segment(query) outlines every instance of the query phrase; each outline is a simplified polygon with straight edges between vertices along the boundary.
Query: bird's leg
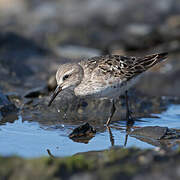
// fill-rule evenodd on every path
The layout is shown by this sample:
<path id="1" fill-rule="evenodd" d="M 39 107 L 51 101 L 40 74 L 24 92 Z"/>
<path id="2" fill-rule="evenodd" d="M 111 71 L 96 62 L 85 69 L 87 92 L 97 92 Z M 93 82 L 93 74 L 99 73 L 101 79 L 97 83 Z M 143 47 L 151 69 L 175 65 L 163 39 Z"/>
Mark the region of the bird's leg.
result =
<path id="1" fill-rule="evenodd" d="M 107 127 L 109 134 L 110 138 L 111 146 L 114 146 L 114 137 L 112 133 L 111 129 L 108 125 Z"/>
<path id="2" fill-rule="evenodd" d="M 131 115 L 131 111 L 129 109 L 128 94 L 128 91 L 125 91 L 125 95 L 126 105 L 126 118 L 128 122 L 133 120 L 132 116 Z"/>
<path id="3" fill-rule="evenodd" d="M 128 145 L 127 144 L 128 136 L 131 131 L 131 127 L 132 128 L 134 124 L 134 120 L 129 121 L 131 120 L 127 121 L 126 124 L 126 133 L 124 146 Z"/>
<path id="4" fill-rule="evenodd" d="M 128 136 L 134 123 L 134 121 L 131 115 L 131 111 L 129 109 L 128 92 L 127 90 L 125 93 L 126 107 L 126 120 L 127 118 L 126 127 L 126 134 L 124 146 L 126 146 L 128 138 Z"/>
<path id="5" fill-rule="evenodd" d="M 128 136 L 129 134 L 126 133 L 124 145 L 125 148 L 127 144 Z"/>
<path id="6" fill-rule="evenodd" d="M 113 98 L 112 103 L 111 114 L 106 123 L 106 124 L 108 127 L 114 114 L 116 110 L 114 99 Z"/>

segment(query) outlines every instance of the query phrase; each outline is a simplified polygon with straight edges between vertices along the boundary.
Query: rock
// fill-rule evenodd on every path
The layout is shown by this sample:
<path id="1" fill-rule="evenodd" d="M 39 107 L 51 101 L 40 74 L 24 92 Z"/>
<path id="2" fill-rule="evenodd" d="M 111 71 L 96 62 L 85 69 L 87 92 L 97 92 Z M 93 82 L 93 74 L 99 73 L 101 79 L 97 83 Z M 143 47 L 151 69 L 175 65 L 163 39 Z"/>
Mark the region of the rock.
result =
<path id="1" fill-rule="evenodd" d="M 131 132 L 130 133 L 131 136 L 135 136 L 146 137 L 158 140 L 162 139 L 167 134 L 168 130 L 168 128 L 167 127 L 153 126 L 145 126 L 147 127 L 143 127 L 135 129 Z"/>
<path id="2" fill-rule="evenodd" d="M 14 123 L 14 120 L 15 122 L 18 118 L 18 113 L 16 112 L 11 112 L 6 115 L 7 116 L 2 117 L 2 120 L 1 118 L 1 114 L 0 116 L 0 120 L 1 120 L 0 122 L 1 126 L 2 124 L 6 124 L 7 122 L 10 123 Z"/>
<path id="3" fill-rule="evenodd" d="M 93 135 L 97 132 L 96 131 L 93 127 L 88 124 L 90 123 L 86 123 L 74 129 L 73 131 L 69 136 L 69 138 L 73 140 L 74 141 L 79 142 L 88 143 L 91 138 L 95 136 Z"/>
<path id="4" fill-rule="evenodd" d="M 0 91 L 0 120 L 3 116 L 4 117 L 10 114 L 18 111 L 17 107 L 8 100 L 6 96 L 4 96 Z"/>
<path id="5" fill-rule="evenodd" d="M 33 98 L 34 102 L 26 106 L 26 111 L 22 111 L 24 115 L 27 116 L 31 115 L 33 117 L 38 113 L 40 114 L 36 119 L 32 118 L 31 120 L 34 121 L 34 120 L 42 124 L 68 124 L 75 125 L 79 124 L 83 122 L 88 122 L 95 127 L 101 126 L 102 128 L 106 122 L 111 113 L 112 101 L 108 99 L 80 98 L 75 96 L 69 91 L 62 91 L 56 98 L 50 107 L 47 106 L 50 100 L 50 94 L 41 98 Z M 138 92 L 129 90 L 129 98 L 131 106 L 132 117 L 138 119 L 144 118 L 155 117 L 154 113 L 155 114 L 159 114 L 166 110 L 169 104 L 176 104 L 180 103 L 180 98 L 165 98 L 149 96 L 141 94 Z M 117 100 L 115 104 L 116 108 L 115 114 L 112 119 L 113 122 L 126 121 L 126 107 L 125 98 L 121 96 L 120 100 Z M 36 104 L 36 106 L 33 105 Z"/>

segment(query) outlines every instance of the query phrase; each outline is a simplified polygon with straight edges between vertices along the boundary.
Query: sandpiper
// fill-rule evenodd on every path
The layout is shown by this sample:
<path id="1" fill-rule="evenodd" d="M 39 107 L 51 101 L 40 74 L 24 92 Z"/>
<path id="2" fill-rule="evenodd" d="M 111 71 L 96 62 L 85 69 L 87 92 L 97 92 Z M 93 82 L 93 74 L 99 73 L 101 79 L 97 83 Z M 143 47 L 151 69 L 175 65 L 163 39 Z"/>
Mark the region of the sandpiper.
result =
<path id="1" fill-rule="evenodd" d="M 110 55 L 94 57 L 87 60 L 80 61 L 79 63 L 69 63 L 61 65 L 58 69 L 56 74 L 57 86 L 52 96 L 48 105 L 49 107 L 53 101 L 58 94 L 63 90 L 68 89 L 72 90 L 76 96 L 90 96 L 96 98 L 107 97 L 112 99 L 113 103 L 111 111 L 111 114 L 106 123 L 108 125 L 110 124 L 111 120 L 116 109 L 114 104 L 114 100 L 118 98 L 125 93 L 126 95 L 127 114 L 129 118 L 129 112 L 127 96 L 127 91 L 130 87 L 136 83 L 138 79 L 145 71 L 153 66 L 158 63 L 166 59 L 168 53 L 161 53 L 157 54 L 154 54 L 143 57 L 129 57 L 117 55 Z"/>

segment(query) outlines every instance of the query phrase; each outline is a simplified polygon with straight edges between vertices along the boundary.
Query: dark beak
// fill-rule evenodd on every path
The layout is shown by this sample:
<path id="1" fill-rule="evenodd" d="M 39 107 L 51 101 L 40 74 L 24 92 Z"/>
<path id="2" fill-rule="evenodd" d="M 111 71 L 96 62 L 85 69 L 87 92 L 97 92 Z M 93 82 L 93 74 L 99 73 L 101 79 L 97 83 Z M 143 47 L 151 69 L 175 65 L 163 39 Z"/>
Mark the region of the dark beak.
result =
<path id="1" fill-rule="evenodd" d="M 53 94 L 52 94 L 49 102 L 48 105 L 49 107 L 51 105 L 53 101 L 62 89 L 62 87 L 58 86 L 57 86 Z"/>

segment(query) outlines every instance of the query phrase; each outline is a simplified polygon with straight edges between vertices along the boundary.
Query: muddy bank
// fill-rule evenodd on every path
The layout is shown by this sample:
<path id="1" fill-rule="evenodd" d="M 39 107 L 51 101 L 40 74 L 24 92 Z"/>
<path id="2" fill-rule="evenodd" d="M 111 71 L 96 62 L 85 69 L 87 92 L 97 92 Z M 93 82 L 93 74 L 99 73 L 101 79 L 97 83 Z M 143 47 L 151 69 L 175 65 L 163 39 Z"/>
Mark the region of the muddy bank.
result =
<path id="1" fill-rule="evenodd" d="M 47 105 L 50 99 L 49 96 L 45 96 L 38 98 L 32 98 L 28 99 L 26 103 L 23 106 L 21 115 L 22 115 L 24 119 L 28 119 L 28 120 L 33 122 L 34 118 L 40 123 L 45 125 L 60 124 L 58 123 L 69 124 L 77 124 L 82 123 L 89 122 L 96 126 L 103 126 L 106 121 L 110 115 L 112 106 L 112 101 L 108 99 L 97 99 L 87 98 L 83 99 L 76 97 L 70 93 L 64 92 L 55 100 L 50 108 Z M 132 93 L 130 90 L 130 107 L 132 112 L 131 114 L 134 119 L 137 120 L 144 117 L 156 117 L 155 113 L 156 114 L 160 113 L 166 110 L 169 104 L 178 104 L 180 100 L 177 98 L 150 96 L 144 95 L 133 90 Z M 125 99 L 123 96 L 115 102 L 116 110 L 112 120 L 112 122 L 121 121 L 126 121 L 126 106 Z"/>
<path id="2" fill-rule="evenodd" d="M 179 151 L 169 154 L 163 151 L 145 150 L 141 150 L 133 148 L 127 149 L 120 148 L 116 147 L 109 150 L 102 151 L 98 152 L 92 152 L 82 153 L 75 155 L 71 157 L 61 158 L 57 158 L 52 156 L 29 160 L 16 157 L 1 157 L 1 162 L 0 174 L 1 179 L 30 179 L 34 178 L 43 179 L 109 179 L 126 179 L 130 180 L 143 179 L 169 179 L 167 180 L 173 179 L 175 180 L 180 178 L 179 173 L 180 154 Z"/>

